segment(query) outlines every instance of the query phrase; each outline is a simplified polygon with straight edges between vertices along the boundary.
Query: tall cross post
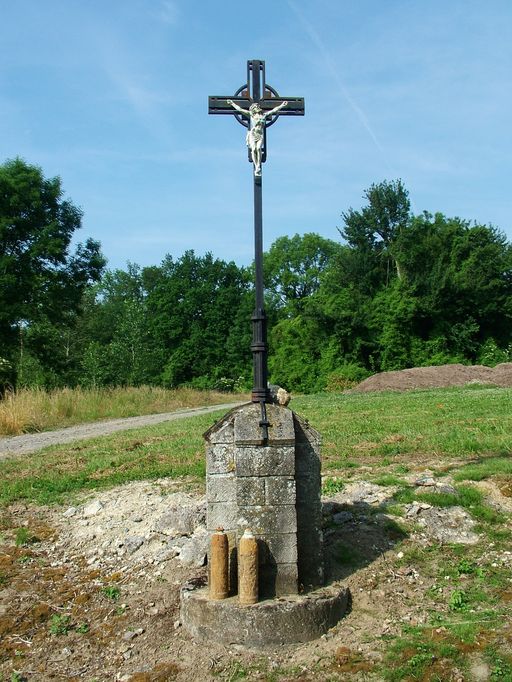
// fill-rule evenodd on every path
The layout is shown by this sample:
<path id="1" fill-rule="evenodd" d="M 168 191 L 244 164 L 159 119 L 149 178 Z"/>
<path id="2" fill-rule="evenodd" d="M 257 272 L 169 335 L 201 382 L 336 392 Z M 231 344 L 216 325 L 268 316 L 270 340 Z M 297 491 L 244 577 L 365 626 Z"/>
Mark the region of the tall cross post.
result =
<path id="1" fill-rule="evenodd" d="M 248 60 L 247 65 L 247 82 L 238 89 L 233 96 L 209 96 L 209 114 L 234 115 L 237 121 L 248 129 L 246 137 L 249 161 L 253 163 L 255 271 L 255 309 L 252 316 L 253 334 L 251 349 L 253 356 L 253 378 L 252 401 L 261 405 L 261 418 L 260 425 L 263 430 L 263 440 L 268 440 L 268 423 L 265 405 L 269 400 L 267 358 L 268 349 L 267 340 L 266 317 L 264 307 L 262 216 L 262 165 L 267 159 L 267 140 L 266 130 L 281 116 L 304 116 L 304 99 L 295 97 L 280 97 L 276 90 L 266 83 L 265 72 L 265 62 L 261 60 Z"/>

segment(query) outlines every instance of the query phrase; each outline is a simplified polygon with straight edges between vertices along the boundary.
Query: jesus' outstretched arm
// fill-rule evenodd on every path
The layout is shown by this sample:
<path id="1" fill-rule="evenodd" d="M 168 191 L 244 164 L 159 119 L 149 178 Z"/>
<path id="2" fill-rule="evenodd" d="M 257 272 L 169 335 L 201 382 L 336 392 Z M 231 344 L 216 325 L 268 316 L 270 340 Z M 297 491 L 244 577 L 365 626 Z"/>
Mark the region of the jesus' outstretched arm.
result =
<path id="1" fill-rule="evenodd" d="M 241 113 L 245 115 L 250 116 L 250 112 L 247 110 L 245 110 L 238 105 L 238 104 L 234 102 L 230 99 L 228 99 L 227 102 L 230 105 L 235 109 Z"/>
<path id="2" fill-rule="evenodd" d="M 289 101 L 283 101 L 283 102 L 273 109 L 267 112 L 265 112 L 265 117 L 268 117 L 273 115 L 286 106 L 287 106 L 288 102 Z"/>

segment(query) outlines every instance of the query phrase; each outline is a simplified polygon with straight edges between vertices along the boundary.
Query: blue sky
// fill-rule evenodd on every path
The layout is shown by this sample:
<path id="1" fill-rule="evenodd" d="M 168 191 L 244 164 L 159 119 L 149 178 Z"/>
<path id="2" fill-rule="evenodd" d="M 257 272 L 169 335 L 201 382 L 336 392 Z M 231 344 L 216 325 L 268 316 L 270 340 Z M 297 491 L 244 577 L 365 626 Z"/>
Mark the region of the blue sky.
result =
<path id="1" fill-rule="evenodd" d="M 256 3 L 227 0 L 17 0 L 0 0 L 0 161 L 17 156 L 41 166 L 47 176 L 61 175 L 66 195 L 85 212 L 79 239 L 98 238 L 111 268 L 125 267 L 127 260 L 145 265 L 159 264 L 167 252 L 177 258 L 188 248 L 246 265 L 252 260 L 252 178 L 244 143 L 245 130 L 231 117 L 207 116 L 207 95 L 231 94 L 244 82 L 247 59 L 265 59 L 268 82 L 284 96 L 305 96 L 306 116 L 281 118 L 268 132 L 269 156 L 263 170 L 265 249 L 280 235 L 313 231 L 338 240 L 342 211 L 362 206 L 362 192 L 373 183 L 401 177 L 411 196 L 414 212 L 435 211 L 498 226 L 512 239 L 511 145 L 512 79 L 512 2 L 508 0 L 261 0 Z"/>

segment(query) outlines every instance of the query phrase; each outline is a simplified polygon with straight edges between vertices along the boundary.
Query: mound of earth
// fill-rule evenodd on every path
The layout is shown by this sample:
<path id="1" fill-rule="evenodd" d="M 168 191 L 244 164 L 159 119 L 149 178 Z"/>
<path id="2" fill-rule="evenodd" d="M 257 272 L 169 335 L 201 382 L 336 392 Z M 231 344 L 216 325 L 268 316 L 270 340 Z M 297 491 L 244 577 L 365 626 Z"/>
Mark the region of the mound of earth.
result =
<path id="1" fill-rule="evenodd" d="M 461 386 L 472 383 L 487 384 L 502 387 L 512 387 L 512 363 L 502 363 L 493 368 L 480 365 L 469 366 L 460 364 L 449 364 L 438 366 L 418 367 L 395 371 L 384 372 L 373 375 L 362 382 L 352 390 L 358 392 L 382 391 L 386 390 L 401 391 L 426 388 L 437 388 L 455 386 Z"/>

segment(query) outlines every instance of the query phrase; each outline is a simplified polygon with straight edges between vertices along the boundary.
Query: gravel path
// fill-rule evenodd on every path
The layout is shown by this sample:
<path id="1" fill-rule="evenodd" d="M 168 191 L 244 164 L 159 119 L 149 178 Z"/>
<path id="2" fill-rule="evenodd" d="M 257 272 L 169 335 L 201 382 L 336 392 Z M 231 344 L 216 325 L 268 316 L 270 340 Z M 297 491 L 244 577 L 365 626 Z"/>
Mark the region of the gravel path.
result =
<path id="1" fill-rule="evenodd" d="M 115 432 L 132 429 L 178 419 L 182 419 L 205 414 L 220 410 L 227 410 L 242 404 L 241 402 L 236 402 L 197 408 L 189 408 L 173 412 L 116 419 L 75 426 L 59 430 L 10 437 L 0 438 L 0 460 L 37 451 L 52 445 L 64 444 L 76 441 L 110 434 Z"/>

